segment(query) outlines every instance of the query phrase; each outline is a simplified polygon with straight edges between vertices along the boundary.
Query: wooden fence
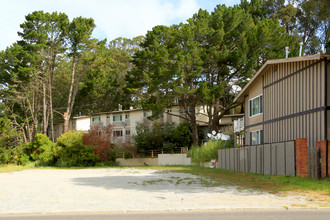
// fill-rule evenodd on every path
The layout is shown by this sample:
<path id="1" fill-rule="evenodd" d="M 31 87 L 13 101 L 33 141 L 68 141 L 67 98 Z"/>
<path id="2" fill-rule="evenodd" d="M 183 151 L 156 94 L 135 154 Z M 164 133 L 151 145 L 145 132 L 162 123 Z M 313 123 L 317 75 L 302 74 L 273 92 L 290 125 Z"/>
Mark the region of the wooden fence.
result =
<path id="1" fill-rule="evenodd" d="M 255 173 L 269 175 L 287 175 L 294 176 L 296 175 L 295 164 L 295 141 L 288 141 L 290 142 L 285 142 L 252 146 L 248 146 L 236 148 L 220 149 L 218 153 L 218 168 L 237 171 L 242 172 L 251 173 Z"/>
<path id="2" fill-rule="evenodd" d="M 160 150 L 150 150 L 146 151 L 146 153 L 142 156 L 149 158 L 157 158 L 159 154 L 187 154 L 188 152 L 188 147 L 176 147 L 176 148 Z M 123 158 L 130 157 L 135 158 L 137 155 L 133 153 L 121 152 L 116 152 L 116 157 L 119 158 Z"/>
<path id="3" fill-rule="evenodd" d="M 312 147 L 308 149 L 308 155 L 309 161 L 308 165 L 309 177 L 313 178 L 318 179 L 321 177 L 321 171 L 320 154 L 320 148 L 314 147 Z"/>

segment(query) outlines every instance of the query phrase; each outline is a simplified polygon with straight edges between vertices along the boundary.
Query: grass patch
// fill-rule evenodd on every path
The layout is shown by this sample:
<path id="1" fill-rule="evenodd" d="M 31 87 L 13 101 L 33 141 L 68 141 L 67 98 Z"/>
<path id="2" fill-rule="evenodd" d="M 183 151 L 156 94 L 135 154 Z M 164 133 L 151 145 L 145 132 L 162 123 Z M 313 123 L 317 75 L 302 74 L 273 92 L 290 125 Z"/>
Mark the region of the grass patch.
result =
<path id="1" fill-rule="evenodd" d="M 30 163 L 27 165 L 23 166 L 19 165 L 11 164 L 0 165 L 0 173 L 6 173 L 20 171 L 30 169 L 34 169 L 35 167 L 34 163 Z"/>
<path id="2" fill-rule="evenodd" d="M 143 181 L 142 184 L 143 186 L 152 185 L 160 183 L 168 183 L 172 184 L 173 182 L 173 180 L 166 180 L 162 179 L 159 179 L 155 180 Z"/>
<path id="3" fill-rule="evenodd" d="M 287 176 L 272 176 L 256 174 L 236 172 L 228 170 L 216 169 L 205 168 L 203 167 L 191 166 L 184 169 L 184 166 L 180 169 L 173 169 L 172 172 L 180 172 L 207 177 L 212 180 L 212 185 L 216 186 L 225 185 L 236 185 L 241 187 L 241 189 L 257 189 L 263 191 L 272 193 L 276 193 L 290 191 L 303 192 L 307 193 L 312 192 L 317 192 L 330 197 L 330 181 L 324 180 L 317 180 L 308 178 L 304 178 Z"/>

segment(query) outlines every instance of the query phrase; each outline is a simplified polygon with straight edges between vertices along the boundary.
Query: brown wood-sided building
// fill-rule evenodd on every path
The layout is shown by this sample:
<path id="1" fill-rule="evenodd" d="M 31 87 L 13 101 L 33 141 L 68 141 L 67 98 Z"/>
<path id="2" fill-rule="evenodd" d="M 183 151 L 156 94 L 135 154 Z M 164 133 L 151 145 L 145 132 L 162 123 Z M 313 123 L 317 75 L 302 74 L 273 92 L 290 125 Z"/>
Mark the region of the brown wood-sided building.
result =
<path id="1" fill-rule="evenodd" d="M 309 147 L 314 146 L 316 141 L 330 139 L 330 55 L 320 54 L 307 56 L 269 60 L 260 68 L 249 82 L 240 92 L 235 100 L 243 103 L 245 112 L 244 121 L 244 125 L 245 145 L 255 145 L 263 143 L 273 143 L 294 140 L 298 138 L 307 138 Z"/>

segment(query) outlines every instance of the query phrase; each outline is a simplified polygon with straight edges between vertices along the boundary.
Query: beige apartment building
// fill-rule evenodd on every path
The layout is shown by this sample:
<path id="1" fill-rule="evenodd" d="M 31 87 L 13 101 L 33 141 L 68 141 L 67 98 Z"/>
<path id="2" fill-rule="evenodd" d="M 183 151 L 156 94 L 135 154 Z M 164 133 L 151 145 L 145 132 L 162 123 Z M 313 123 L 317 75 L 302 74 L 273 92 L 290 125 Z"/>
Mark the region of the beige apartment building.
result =
<path id="1" fill-rule="evenodd" d="M 330 139 L 330 75 L 329 71 L 330 67 L 329 61 L 330 55 L 317 54 L 317 55 L 306 56 L 282 59 L 268 60 L 257 72 L 245 87 L 241 90 L 236 99 L 244 104 L 245 113 L 244 120 L 245 145 L 255 145 L 263 143 L 273 143 L 294 140 L 298 138 L 307 138 L 309 146 L 313 146 L 316 141 Z"/>
<path id="2" fill-rule="evenodd" d="M 129 110 L 122 110 L 107 112 L 96 113 L 88 116 L 77 116 L 72 118 L 69 123 L 69 130 L 79 130 L 87 132 L 94 128 L 103 129 L 109 126 L 112 133 L 111 138 L 113 143 L 119 146 L 122 145 L 129 145 L 133 144 L 133 136 L 136 135 L 136 127 L 138 123 L 153 123 L 147 118 L 152 115 L 152 111 L 146 111 L 148 110 L 130 108 Z M 177 125 L 184 121 L 185 114 L 182 108 L 178 106 L 170 106 L 165 108 L 162 116 L 157 121 L 164 122 L 172 122 Z M 236 114 L 234 115 L 225 115 L 220 121 L 220 132 L 227 133 L 233 130 L 233 120 L 244 116 L 241 114 Z M 206 109 L 201 106 L 196 109 L 196 115 L 198 124 L 202 127 L 206 140 L 207 138 L 208 126 L 208 117 L 206 113 Z M 55 138 L 58 138 L 63 132 L 63 123 L 54 124 L 55 132 Z"/>

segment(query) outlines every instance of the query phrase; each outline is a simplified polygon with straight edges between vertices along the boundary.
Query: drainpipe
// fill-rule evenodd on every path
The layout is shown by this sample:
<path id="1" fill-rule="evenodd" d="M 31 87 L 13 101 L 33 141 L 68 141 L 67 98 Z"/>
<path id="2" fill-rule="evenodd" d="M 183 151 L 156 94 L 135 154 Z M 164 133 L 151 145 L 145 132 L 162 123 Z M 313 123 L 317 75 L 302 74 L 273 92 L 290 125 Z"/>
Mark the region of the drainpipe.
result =
<path id="1" fill-rule="evenodd" d="M 300 43 L 299 56 L 302 56 L 302 50 L 303 42 Z"/>
<path id="2" fill-rule="evenodd" d="M 289 46 L 286 46 L 285 48 L 286 54 L 286 58 L 288 58 L 289 50 Z"/>
<path id="3" fill-rule="evenodd" d="M 325 132 L 326 148 L 325 156 L 326 162 L 325 160 L 326 170 L 326 177 L 329 177 L 328 172 L 328 153 L 329 149 L 328 138 L 328 123 L 327 114 L 328 108 L 327 97 L 328 99 L 327 93 L 328 93 L 327 89 L 329 89 L 328 86 L 327 82 L 328 80 L 328 72 L 327 66 L 330 60 L 326 60 L 328 59 L 326 57 L 324 60 L 324 75 L 325 83 L 324 81 L 325 91 L 325 95 L 324 99 L 325 107 L 325 112 L 324 116 L 325 120 Z"/>

